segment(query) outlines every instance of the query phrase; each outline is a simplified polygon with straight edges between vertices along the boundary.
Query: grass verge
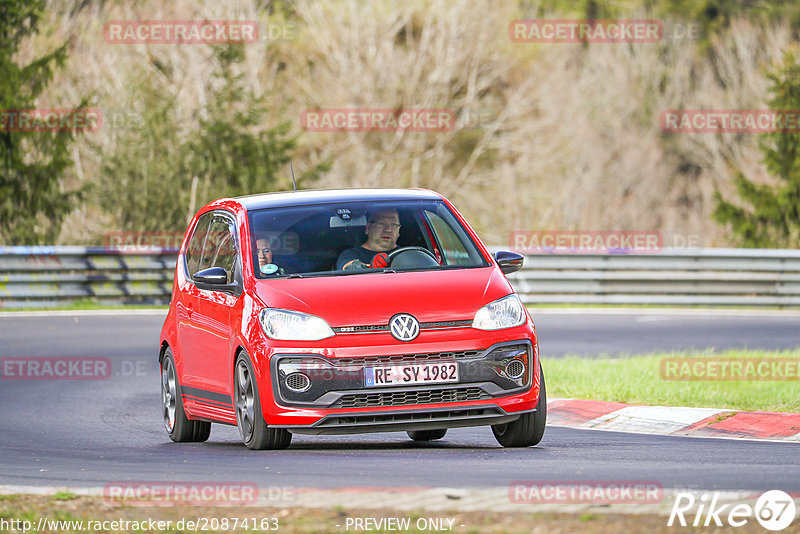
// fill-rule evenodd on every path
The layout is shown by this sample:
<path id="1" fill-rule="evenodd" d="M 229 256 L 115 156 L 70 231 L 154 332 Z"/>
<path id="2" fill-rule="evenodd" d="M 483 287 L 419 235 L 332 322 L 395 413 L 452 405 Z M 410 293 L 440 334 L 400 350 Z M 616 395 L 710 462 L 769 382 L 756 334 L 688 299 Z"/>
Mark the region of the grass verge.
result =
<path id="1" fill-rule="evenodd" d="M 725 408 L 744 411 L 800 412 L 800 397 L 797 392 L 800 381 L 800 349 L 786 351 L 740 350 L 659 353 L 616 357 L 571 357 L 543 359 L 542 363 L 547 381 L 548 396 L 621 402 L 633 404 Z M 741 360 L 741 372 L 735 373 L 741 380 L 721 380 L 723 362 Z M 757 367 L 761 361 L 769 362 L 769 367 Z M 777 369 L 783 369 L 784 377 L 779 377 Z M 717 376 L 708 378 L 712 372 Z"/>
<path id="2" fill-rule="evenodd" d="M 107 503 L 100 497 L 78 497 L 68 500 L 60 500 L 54 497 L 25 495 L 12 495 L 0 500 L 0 519 L 28 521 L 35 526 L 42 517 L 48 520 L 43 531 L 52 533 L 127 532 L 167 534 L 193 531 L 185 526 L 189 520 L 200 526 L 198 532 L 235 532 L 334 533 L 359 531 L 380 532 L 425 532 L 446 531 L 467 534 L 477 534 L 573 532 L 609 534 L 623 532 L 639 533 L 674 532 L 674 528 L 666 527 L 668 516 L 655 514 L 587 513 L 566 513 L 536 512 L 527 505 L 520 505 L 520 512 L 399 511 L 388 509 L 374 509 L 310 508 L 292 507 L 282 508 L 209 506 L 203 507 L 176 506 L 165 507 L 121 506 Z M 411 528 L 400 530 L 375 527 L 380 518 L 408 518 Z M 245 529 L 231 527 L 231 518 L 254 518 L 259 527 L 253 529 L 250 522 Z M 348 518 L 374 521 L 369 529 L 348 527 Z M 425 525 L 425 520 L 446 520 L 450 528 L 418 528 Z M 760 532 L 757 523 L 751 522 L 736 531 L 741 533 Z M 139 522 L 136 528 L 131 523 L 118 525 L 128 529 L 114 528 L 110 521 Z M 90 522 L 107 521 L 107 528 L 93 529 Z M 169 522 L 150 529 L 149 520 Z M 798 524 L 788 527 L 784 532 L 798 532 Z M 712 527 L 703 532 L 722 532 Z M 10 528 L 3 531 L 22 532 L 18 529 Z M 184 527 L 179 528 L 182 519 Z"/>

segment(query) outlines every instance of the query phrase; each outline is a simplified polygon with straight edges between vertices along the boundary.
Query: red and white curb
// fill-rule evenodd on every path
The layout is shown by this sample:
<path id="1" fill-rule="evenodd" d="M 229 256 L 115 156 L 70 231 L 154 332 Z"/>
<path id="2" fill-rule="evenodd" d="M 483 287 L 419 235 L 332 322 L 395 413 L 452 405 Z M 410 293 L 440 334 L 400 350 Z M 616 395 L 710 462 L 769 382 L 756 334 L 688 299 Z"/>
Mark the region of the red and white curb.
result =
<path id="1" fill-rule="evenodd" d="M 631 405 L 613 402 L 576 399 L 549 399 L 548 404 L 547 425 L 638 433 L 726 438 L 738 438 L 800 442 L 800 414 L 776 412 L 742 412 L 726 409 Z"/>

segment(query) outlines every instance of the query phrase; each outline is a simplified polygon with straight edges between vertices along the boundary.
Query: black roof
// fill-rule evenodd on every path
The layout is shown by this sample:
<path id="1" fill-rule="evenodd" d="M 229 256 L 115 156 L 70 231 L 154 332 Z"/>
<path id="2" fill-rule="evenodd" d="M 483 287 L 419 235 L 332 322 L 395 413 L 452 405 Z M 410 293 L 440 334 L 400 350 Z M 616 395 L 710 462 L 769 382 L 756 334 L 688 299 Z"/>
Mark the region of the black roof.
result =
<path id="1" fill-rule="evenodd" d="M 330 190 L 305 190 L 280 192 L 242 196 L 234 198 L 248 210 L 253 210 L 267 208 L 315 204 L 362 201 L 420 200 L 440 200 L 441 196 L 432 191 L 419 189 L 334 189 Z"/>

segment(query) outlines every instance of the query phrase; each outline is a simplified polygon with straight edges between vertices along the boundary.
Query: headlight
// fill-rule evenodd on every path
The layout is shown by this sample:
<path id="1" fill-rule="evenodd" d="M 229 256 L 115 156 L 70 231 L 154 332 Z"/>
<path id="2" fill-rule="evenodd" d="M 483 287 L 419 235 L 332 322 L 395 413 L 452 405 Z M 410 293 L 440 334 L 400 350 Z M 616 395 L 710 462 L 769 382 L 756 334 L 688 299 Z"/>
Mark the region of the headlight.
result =
<path id="1" fill-rule="evenodd" d="M 523 324 L 526 320 L 526 313 L 524 307 L 516 294 L 511 294 L 488 304 L 478 310 L 472 324 L 473 328 L 484 330 L 495 330 L 513 327 Z"/>
<path id="2" fill-rule="evenodd" d="M 274 308 L 266 308 L 261 311 L 259 316 L 262 327 L 266 335 L 272 339 L 305 341 L 310 340 L 321 340 L 335 335 L 329 326 L 322 318 L 299 312 Z"/>

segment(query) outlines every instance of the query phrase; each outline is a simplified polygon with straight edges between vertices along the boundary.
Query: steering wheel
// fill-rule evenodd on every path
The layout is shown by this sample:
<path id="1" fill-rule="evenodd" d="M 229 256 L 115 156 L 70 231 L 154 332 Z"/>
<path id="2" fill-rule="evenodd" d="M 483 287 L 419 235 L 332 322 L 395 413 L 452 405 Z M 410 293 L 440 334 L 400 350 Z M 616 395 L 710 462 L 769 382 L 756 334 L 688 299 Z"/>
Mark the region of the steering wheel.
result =
<path id="1" fill-rule="evenodd" d="M 436 266 L 440 265 L 435 256 L 432 252 L 422 247 L 416 246 L 409 246 L 396 249 L 387 255 L 388 265 L 395 267 L 415 268 L 422 267 Z"/>

